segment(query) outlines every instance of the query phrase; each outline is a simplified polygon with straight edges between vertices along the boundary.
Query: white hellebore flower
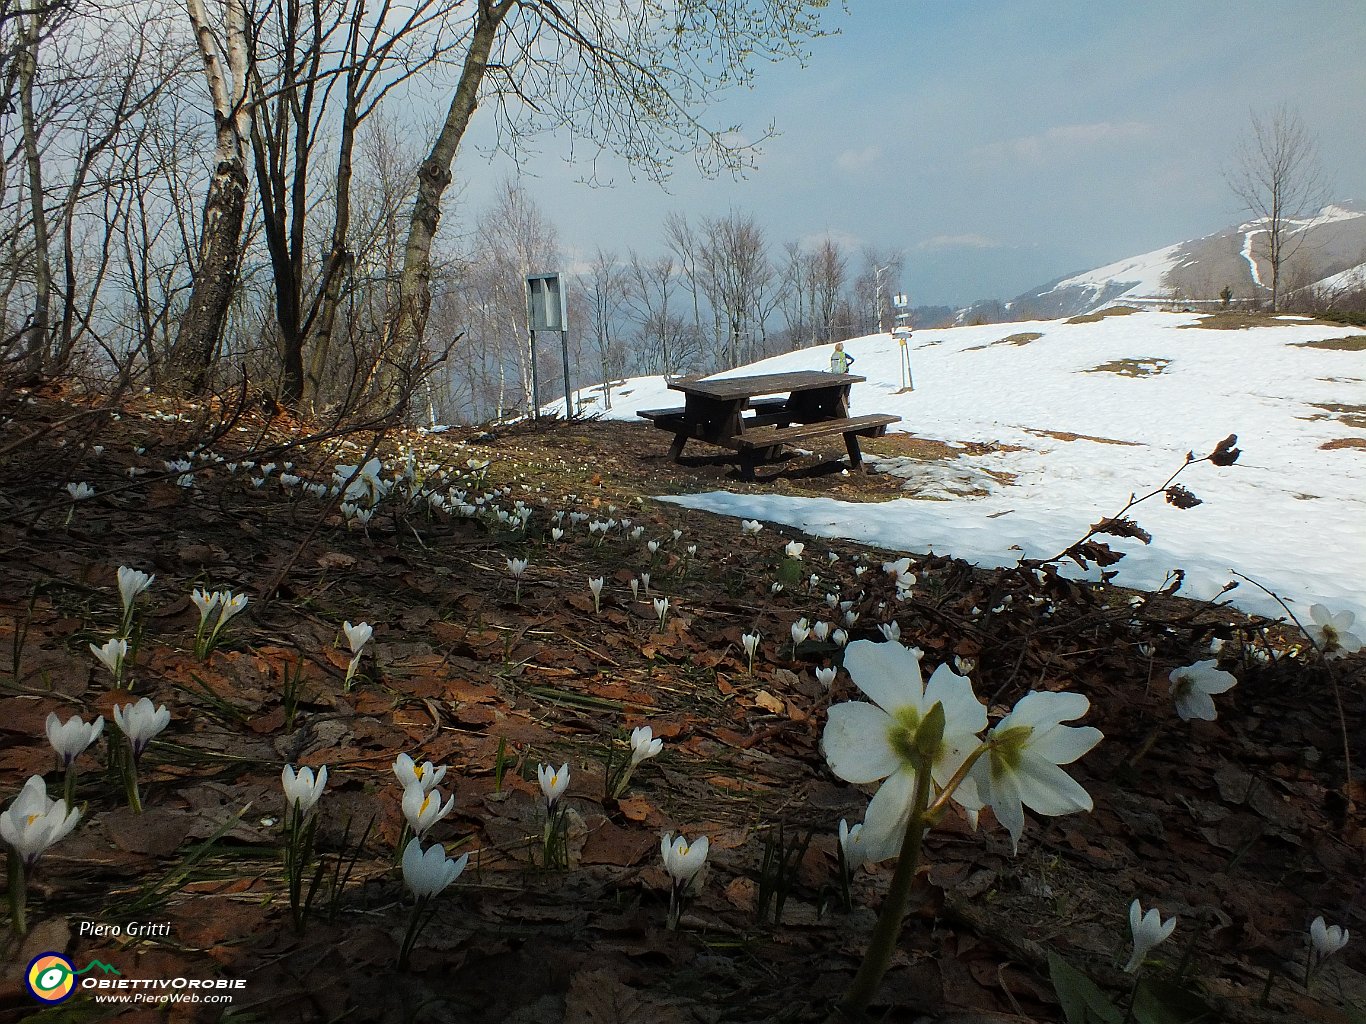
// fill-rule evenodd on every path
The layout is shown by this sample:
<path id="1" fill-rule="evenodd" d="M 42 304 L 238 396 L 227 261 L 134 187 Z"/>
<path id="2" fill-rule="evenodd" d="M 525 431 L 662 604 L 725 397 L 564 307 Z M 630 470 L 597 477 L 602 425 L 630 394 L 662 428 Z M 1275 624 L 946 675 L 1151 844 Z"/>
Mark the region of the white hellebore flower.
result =
<path id="1" fill-rule="evenodd" d="M 296 808 L 301 816 L 306 816 L 318 802 L 325 788 L 329 772 L 325 765 L 315 774 L 312 768 L 302 766 L 296 773 L 292 765 L 286 765 L 282 772 L 282 787 L 285 795 L 287 807 Z"/>
<path id="2" fill-rule="evenodd" d="M 846 870 L 850 875 L 866 862 L 866 855 L 862 838 L 863 825 L 860 823 L 850 827 L 845 819 L 841 819 L 839 825 L 839 842 L 843 857 Z"/>
<path id="3" fill-rule="evenodd" d="M 31 867 L 47 849 L 68 835 L 75 827 L 81 817 L 80 809 L 69 810 L 64 800 L 52 800 L 48 798 L 44 781 L 40 775 L 31 776 L 5 812 L 0 813 L 0 837 L 11 846 L 26 868 Z"/>
<path id="4" fill-rule="evenodd" d="M 785 553 L 786 557 L 794 559 L 800 559 L 805 547 L 804 543 L 795 541 L 789 541 L 785 546 Z"/>
<path id="5" fill-rule="evenodd" d="M 55 713 L 49 713 L 46 722 L 46 735 L 60 759 L 63 768 L 67 768 L 102 734 L 105 722 L 103 716 L 97 716 L 93 723 L 87 724 L 78 716 L 73 716 L 63 725 Z"/>
<path id="6" fill-rule="evenodd" d="M 118 583 L 124 614 L 128 615 L 136 598 L 150 587 L 156 576 L 122 565 L 117 572 Z"/>
<path id="7" fill-rule="evenodd" d="M 1082 694 L 1037 691 L 1026 694 L 987 736 L 989 750 L 974 765 L 967 780 L 958 792 L 958 802 L 970 811 L 990 804 L 999 822 L 1009 831 L 1016 850 L 1024 824 L 1023 805 L 1039 813 L 1052 816 L 1093 809 L 1091 796 L 1059 766 L 1069 764 L 1093 748 L 1103 736 L 1096 728 L 1064 726 L 1060 723 L 1080 718 L 1089 708 L 1089 700 Z"/>
<path id="8" fill-rule="evenodd" d="M 1317 960 L 1322 961 L 1343 948 L 1349 940 L 1350 932 L 1340 925 L 1327 926 L 1324 917 L 1318 916 L 1310 925 L 1310 940 L 1314 956 Z"/>
<path id="9" fill-rule="evenodd" d="M 415 782 L 420 783 L 424 791 L 429 791 L 440 783 L 447 771 L 446 766 L 436 767 L 430 760 L 418 765 L 407 753 L 400 753 L 392 766 L 394 772 L 400 784 L 405 790 Z"/>
<path id="10" fill-rule="evenodd" d="M 642 726 L 633 729 L 630 739 L 631 753 L 631 766 L 634 767 L 643 761 L 659 754 L 662 749 L 663 740 L 658 738 L 653 738 L 651 726 Z"/>
<path id="11" fill-rule="evenodd" d="M 673 881 L 675 888 L 682 889 L 692 882 L 705 863 L 709 849 L 709 839 L 704 836 L 698 838 L 690 846 L 682 834 L 675 837 L 670 833 L 663 836 L 661 842 L 661 850 L 665 867 Z"/>
<path id="12" fill-rule="evenodd" d="M 987 726 L 987 709 L 975 698 L 969 681 L 942 665 L 925 685 L 918 660 L 903 645 L 862 640 L 848 644 L 843 665 L 857 686 L 875 703 L 845 702 L 830 708 L 821 748 L 834 774 L 856 785 L 886 780 L 872 799 L 865 816 L 862 838 L 868 861 L 882 861 L 899 853 L 913 807 L 917 767 L 928 762 L 933 781 L 944 787 L 978 745 L 978 736 Z M 922 726 L 936 705 L 943 709 L 942 736 L 922 735 Z"/>
<path id="13" fill-rule="evenodd" d="M 136 704 L 114 705 L 113 716 L 116 724 L 128 739 L 132 747 L 134 758 L 138 759 L 152 739 L 166 727 L 170 720 L 170 713 L 165 706 L 155 707 L 150 699 L 143 697 Z"/>
<path id="14" fill-rule="evenodd" d="M 89 645 L 92 652 L 109 670 L 116 678 L 120 675 L 122 664 L 128 653 L 128 644 L 125 639 L 117 638 L 112 638 L 101 647 L 97 647 L 93 642 Z"/>
<path id="15" fill-rule="evenodd" d="M 405 788 L 402 799 L 402 809 L 405 817 L 414 834 L 419 837 L 423 837 L 430 827 L 450 814 L 454 806 L 453 796 L 442 805 L 442 795 L 439 789 L 426 790 L 420 781 L 414 781 Z"/>
<path id="16" fill-rule="evenodd" d="M 343 622 L 343 632 L 347 638 L 352 654 L 359 654 L 366 643 L 370 641 L 373 635 L 373 629 L 368 623 L 362 622 L 353 626 L 348 620 Z"/>
<path id="17" fill-rule="evenodd" d="M 560 797 L 568 787 L 570 779 L 570 771 L 567 762 L 557 771 L 548 765 L 538 764 L 537 770 L 540 786 L 549 808 L 553 808 Z"/>
<path id="18" fill-rule="evenodd" d="M 1172 685 L 1171 694 L 1178 716 L 1186 721 L 1197 719 L 1207 721 L 1215 721 L 1217 714 L 1211 695 L 1225 692 L 1237 684 L 1237 680 L 1231 673 L 1217 669 L 1217 660 L 1211 659 L 1173 670 L 1170 675 Z"/>
<path id="19" fill-rule="evenodd" d="M 1334 659 L 1359 652 L 1362 648 L 1362 640 L 1355 634 L 1349 631 L 1354 623 L 1354 613 L 1349 611 L 1340 612 L 1335 615 L 1324 605 L 1316 604 L 1310 607 L 1310 617 L 1313 624 L 1306 628 L 1311 638 L 1322 651 L 1326 659 Z"/>
<path id="20" fill-rule="evenodd" d="M 444 847 L 440 844 L 434 844 L 423 853 L 419 839 L 413 838 L 405 848 L 402 861 L 402 869 L 405 883 L 418 900 L 426 900 L 438 895 L 457 879 L 464 871 L 469 858 L 468 852 L 455 860 L 446 857 Z"/>
<path id="21" fill-rule="evenodd" d="M 1123 970 L 1130 973 L 1137 971 L 1141 966 L 1152 948 L 1169 937 L 1173 932 L 1176 925 L 1175 915 L 1163 923 L 1157 909 L 1153 908 L 1144 913 L 1139 900 L 1135 899 L 1131 904 L 1129 910 L 1129 918 L 1133 941 L 1133 954 Z"/>

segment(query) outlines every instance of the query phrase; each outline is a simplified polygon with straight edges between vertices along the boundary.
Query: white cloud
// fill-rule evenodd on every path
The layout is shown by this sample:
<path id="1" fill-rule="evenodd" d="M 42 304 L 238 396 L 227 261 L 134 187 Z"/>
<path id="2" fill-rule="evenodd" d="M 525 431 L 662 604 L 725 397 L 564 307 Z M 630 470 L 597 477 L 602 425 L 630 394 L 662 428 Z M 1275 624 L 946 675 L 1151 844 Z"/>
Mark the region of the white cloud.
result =
<path id="1" fill-rule="evenodd" d="M 999 248 L 1003 247 L 1003 243 L 980 234 L 972 233 L 963 233 L 959 234 L 947 234 L 934 236 L 918 243 L 917 248 L 921 250 L 927 250 L 961 248 L 982 250 Z"/>
<path id="2" fill-rule="evenodd" d="M 853 253 L 862 249 L 867 243 L 867 239 L 845 231 L 837 230 L 829 230 L 821 232 L 803 235 L 798 240 L 799 247 L 804 251 L 811 251 L 815 249 L 827 240 L 834 242 L 846 253 Z"/>
<path id="3" fill-rule="evenodd" d="M 879 161 L 882 155 L 882 147 L 875 144 L 862 149 L 848 149 L 842 152 L 836 160 L 837 168 L 847 172 L 854 172 L 862 170 Z"/>
<path id="4" fill-rule="evenodd" d="M 976 148 L 972 154 L 980 163 L 1001 164 L 1020 162 L 1037 165 L 1068 157 L 1080 151 L 1106 145 L 1126 143 L 1146 139 L 1154 133 L 1154 126 L 1145 122 L 1130 121 L 1126 122 L 1102 122 L 1054 126 L 1041 133 L 992 143 Z"/>

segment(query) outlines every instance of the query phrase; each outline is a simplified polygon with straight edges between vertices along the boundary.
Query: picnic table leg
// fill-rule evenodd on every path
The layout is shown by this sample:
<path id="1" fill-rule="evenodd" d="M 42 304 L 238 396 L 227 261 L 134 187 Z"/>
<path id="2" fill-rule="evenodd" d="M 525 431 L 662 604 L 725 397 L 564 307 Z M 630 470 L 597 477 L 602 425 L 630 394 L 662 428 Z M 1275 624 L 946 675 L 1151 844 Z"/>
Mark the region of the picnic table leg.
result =
<path id="1" fill-rule="evenodd" d="M 740 475 L 742 480 L 749 481 L 755 480 L 756 465 L 759 459 L 759 451 L 755 449 L 749 449 L 740 452 Z"/>
<path id="2" fill-rule="evenodd" d="M 861 467 L 861 452 L 857 434 L 845 433 L 844 437 L 849 458 L 851 470 L 858 471 Z"/>
<path id="3" fill-rule="evenodd" d="M 680 458 L 688 437 L 685 433 L 676 433 L 669 451 L 669 456 L 672 461 L 677 462 Z"/>

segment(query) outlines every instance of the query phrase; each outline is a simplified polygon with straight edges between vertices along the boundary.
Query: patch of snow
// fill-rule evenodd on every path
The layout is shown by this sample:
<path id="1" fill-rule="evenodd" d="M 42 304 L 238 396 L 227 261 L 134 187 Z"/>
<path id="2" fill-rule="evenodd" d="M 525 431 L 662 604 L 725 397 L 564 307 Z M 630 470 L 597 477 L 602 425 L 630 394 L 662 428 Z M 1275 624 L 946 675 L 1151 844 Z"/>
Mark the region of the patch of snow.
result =
<path id="1" fill-rule="evenodd" d="M 1259 228 L 1250 230 L 1244 232 L 1244 239 L 1241 254 L 1248 264 L 1253 282 L 1259 287 L 1266 287 L 1261 279 L 1257 263 L 1252 250 L 1254 236 L 1259 233 L 1264 233 L 1264 229 Z"/>
<path id="2" fill-rule="evenodd" d="M 1341 336 L 1340 326 L 1286 322 L 1233 331 L 1187 329 L 1201 314 L 1142 312 L 1079 324 L 1052 321 L 917 330 L 911 342 L 916 391 L 900 394 L 900 352 L 885 333 L 844 342 L 865 382 L 851 388 L 852 414 L 884 412 L 902 416 L 901 429 L 952 443 L 985 442 L 996 450 L 943 461 L 877 460 L 909 483 L 908 497 L 880 504 L 722 492 L 665 499 L 740 517 L 786 523 L 820 536 L 848 538 L 898 551 L 945 553 L 984 565 L 1012 564 L 1021 557 L 1050 557 L 1084 534 L 1098 518 L 1115 513 L 1133 492 L 1146 493 L 1181 465 L 1188 449 L 1203 455 L 1228 433 L 1237 433 L 1244 454 L 1233 467 L 1196 466 L 1179 478 L 1204 504 L 1181 511 L 1155 497 L 1134 510 L 1133 517 L 1154 536 L 1148 547 L 1131 540 L 1111 541 L 1128 555 L 1116 565 L 1118 583 L 1142 589 L 1157 589 L 1174 567 L 1188 572 L 1183 594 L 1204 600 L 1217 595 L 1236 569 L 1276 591 L 1300 614 L 1316 601 L 1366 620 L 1366 550 L 1359 527 L 1366 518 L 1366 448 L 1322 448 L 1323 443 L 1366 434 L 1323 411 L 1325 405 L 1366 406 L 1366 385 L 1355 375 L 1352 353 L 1304 347 L 1298 343 Z M 627 381 L 633 392 L 605 415 L 634 421 L 636 410 L 683 404 L 661 376 Z M 828 368 L 831 344 L 769 358 L 727 375 Z M 1272 616 L 1284 614 L 1272 600 L 1246 583 L 1228 595 L 1236 606 Z M 1135 377 L 1094 370 L 1103 363 L 1169 361 L 1159 373 Z M 1023 330 L 1043 335 L 1026 346 L 991 344 Z"/>
<path id="3" fill-rule="evenodd" d="M 1097 292 L 1114 283 L 1128 285 L 1127 291 L 1116 298 L 1120 300 L 1126 297 L 1157 297 L 1163 292 L 1165 275 L 1178 265 L 1180 256 L 1184 256 L 1186 243 L 1182 242 L 1113 263 L 1061 281 L 1043 295 L 1072 288 L 1089 288 Z"/>

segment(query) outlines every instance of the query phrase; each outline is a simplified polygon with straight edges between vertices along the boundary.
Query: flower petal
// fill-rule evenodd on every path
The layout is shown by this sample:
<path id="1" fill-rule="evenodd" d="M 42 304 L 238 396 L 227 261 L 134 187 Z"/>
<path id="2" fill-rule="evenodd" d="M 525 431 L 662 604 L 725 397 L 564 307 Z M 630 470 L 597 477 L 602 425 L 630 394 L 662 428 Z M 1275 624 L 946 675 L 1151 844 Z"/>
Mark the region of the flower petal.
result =
<path id="1" fill-rule="evenodd" d="M 1030 749 L 1022 752 L 1018 770 L 1015 774 L 1018 780 L 1018 792 L 1023 803 L 1038 813 L 1052 816 L 1093 809 L 1093 802 L 1088 792 L 1056 764 Z"/>
<path id="2" fill-rule="evenodd" d="M 892 712 L 901 707 L 912 705 L 920 709 L 923 698 L 923 682 L 919 662 L 907 648 L 898 643 L 874 643 L 868 640 L 860 640 L 847 645 L 844 660 L 844 666 L 859 689 L 886 711 Z"/>
<path id="3" fill-rule="evenodd" d="M 1102 733 L 1094 727 L 1073 727 L 1060 725 L 1034 735 L 1031 739 L 1030 747 L 1034 751 L 1058 765 L 1071 763 L 1095 747 L 1103 737 Z"/>
<path id="4" fill-rule="evenodd" d="M 901 848 L 913 803 L 916 777 L 914 770 L 903 768 L 890 775 L 875 794 L 865 814 L 861 838 L 867 860 L 871 862 L 884 860 L 897 856 Z"/>
<path id="5" fill-rule="evenodd" d="M 886 712 L 867 702 L 845 702 L 830 708 L 826 727 L 822 737 L 822 750 L 833 772 L 846 781 L 854 783 L 868 783 L 884 778 L 896 771 L 901 763 L 886 738 L 892 721 Z"/>

